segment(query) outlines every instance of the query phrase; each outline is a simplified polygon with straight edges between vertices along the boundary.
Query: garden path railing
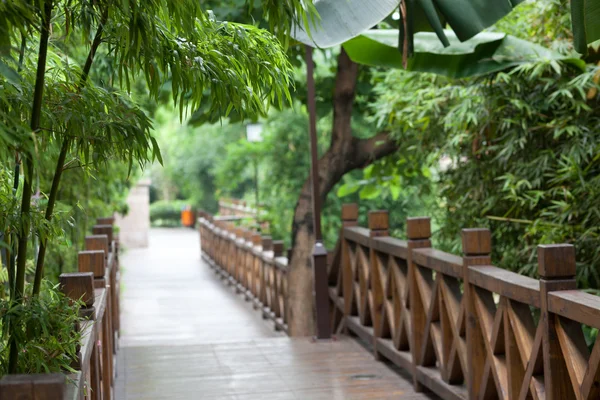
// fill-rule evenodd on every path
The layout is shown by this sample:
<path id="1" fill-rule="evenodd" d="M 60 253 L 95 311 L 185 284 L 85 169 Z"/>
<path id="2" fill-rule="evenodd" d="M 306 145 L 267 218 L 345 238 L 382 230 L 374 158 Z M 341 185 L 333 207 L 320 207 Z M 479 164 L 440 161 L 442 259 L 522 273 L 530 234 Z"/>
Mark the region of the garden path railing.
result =
<path id="1" fill-rule="evenodd" d="M 0 380 L 0 398 L 8 400 L 16 399 L 49 400 L 106 400 L 114 398 L 114 385 L 116 374 L 116 357 L 119 332 L 119 295 L 120 291 L 119 256 L 119 242 L 113 236 L 114 218 L 98 218 L 97 223 L 92 229 L 93 235 L 86 237 L 85 242 L 86 250 L 78 253 L 78 272 L 61 274 L 60 278 L 61 290 L 72 300 L 82 300 L 84 304 L 80 310 L 80 315 L 86 319 L 76 328 L 83 334 L 78 352 L 78 357 L 73 367 L 78 373 L 67 375 L 63 374 L 7 375 Z"/>
<path id="2" fill-rule="evenodd" d="M 199 221 L 202 255 L 209 265 L 217 272 L 231 285 L 235 286 L 238 293 L 244 293 L 247 300 L 253 300 L 256 309 L 261 308 L 264 318 L 268 318 L 274 321 L 276 329 L 287 331 L 287 323 L 286 310 L 288 258 L 284 256 L 284 247 L 282 241 L 274 241 L 268 236 L 262 236 L 257 232 L 235 226 L 232 222 L 219 219 L 201 211 Z"/>
<path id="3" fill-rule="evenodd" d="M 237 221 L 235 220 L 243 219 L 256 220 L 257 216 L 257 209 L 247 205 L 246 201 L 237 199 L 225 198 L 221 198 L 219 201 L 219 215 L 222 220 Z M 260 209 L 261 216 L 258 216 L 261 221 L 260 222 L 261 230 L 265 231 L 269 231 L 269 224 L 260 217 L 266 213 L 262 207 Z"/>
<path id="4" fill-rule="evenodd" d="M 409 218 L 406 225 L 406 241 L 389 236 L 388 215 L 386 211 L 371 211 L 368 216 L 368 228 L 358 227 L 358 205 L 348 204 L 343 206 L 340 239 L 330 260 L 328 274 L 332 330 L 357 335 L 372 346 L 375 358 L 389 360 L 411 374 L 415 390 L 431 390 L 444 399 L 589 399 L 600 400 L 600 340 L 595 338 L 588 344 L 584 332 L 600 328 L 600 297 L 576 289 L 576 265 L 574 248 L 570 245 L 542 245 L 538 247 L 539 280 L 493 266 L 491 260 L 491 235 L 488 229 L 462 229 L 462 257 L 436 250 L 431 245 L 431 229 L 429 217 Z M 274 319 L 285 329 L 286 301 L 287 283 L 287 258 L 283 257 L 281 246 L 274 253 L 271 238 L 237 228 L 230 222 L 219 221 L 204 213 L 200 221 L 202 252 L 209 264 L 263 308 L 264 315 Z"/>

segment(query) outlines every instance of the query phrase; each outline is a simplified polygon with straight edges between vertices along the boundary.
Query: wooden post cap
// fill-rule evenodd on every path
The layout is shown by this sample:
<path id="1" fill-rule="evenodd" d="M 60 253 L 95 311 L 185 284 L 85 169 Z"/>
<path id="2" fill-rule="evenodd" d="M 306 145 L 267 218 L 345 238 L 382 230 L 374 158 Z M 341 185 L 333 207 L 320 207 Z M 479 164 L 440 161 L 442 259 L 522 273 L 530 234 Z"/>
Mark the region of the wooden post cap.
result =
<path id="1" fill-rule="evenodd" d="M 114 225 L 115 219 L 114 217 L 102 217 L 96 219 L 96 223 L 99 225 Z"/>
<path id="2" fill-rule="evenodd" d="M 376 211 L 370 211 L 368 214 L 368 228 L 371 230 L 388 230 L 389 226 L 389 218 L 387 210 L 378 210 Z"/>
<path id="3" fill-rule="evenodd" d="M 258 233 L 253 233 L 250 240 L 254 246 L 258 246 L 261 245 L 262 241 L 262 236 Z"/>
<path id="4" fill-rule="evenodd" d="M 105 255 L 104 251 L 100 250 L 86 250 L 78 253 L 78 268 L 79 272 L 90 272 L 94 274 L 94 278 L 103 278 L 105 274 Z"/>
<path id="5" fill-rule="evenodd" d="M 574 246 L 569 244 L 555 244 L 551 245 L 538 245 L 538 269 L 539 275 L 543 278 L 573 278 L 576 274 L 576 259 Z"/>
<path id="6" fill-rule="evenodd" d="M 90 236 L 86 236 L 85 241 L 85 246 L 86 250 L 97 250 L 104 251 L 107 257 L 109 248 L 108 243 L 108 235 L 92 235 Z"/>
<path id="7" fill-rule="evenodd" d="M 406 222 L 407 238 L 410 240 L 418 240 L 429 239 L 431 236 L 431 224 L 430 217 L 409 217 Z"/>
<path id="8" fill-rule="evenodd" d="M 354 221 L 358 220 L 359 214 L 358 204 L 354 203 L 348 203 L 342 205 L 342 220 L 348 221 L 346 220 Z"/>
<path id="9" fill-rule="evenodd" d="M 281 240 L 275 240 L 277 241 L 273 241 L 272 245 L 275 258 L 276 257 L 278 257 L 283 256 L 284 252 L 284 242 Z"/>
<path id="10" fill-rule="evenodd" d="M 95 225 L 92 227 L 92 231 L 94 235 L 100 235 L 102 234 L 107 235 L 108 239 L 109 247 L 113 239 L 113 226 L 111 225 Z"/>
<path id="11" fill-rule="evenodd" d="M 491 233 L 489 229 L 485 228 L 470 228 L 461 230 L 462 236 L 462 246 L 464 255 L 487 255 L 491 253 Z"/>
<path id="12" fill-rule="evenodd" d="M 263 236 L 262 239 L 262 249 L 265 251 L 269 251 L 273 249 L 273 241 L 271 237 L 269 236 Z"/>
<path id="13" fill-rule="evenodd" d="M 85 304 L 88 309 L 93 306 L 94 302 L 93 273 L 91 272 L 81 272 L 79 273 L 62 273 L 59 278 L 62 292 L 71 299 L 76 301 L 81 299 Z"/>

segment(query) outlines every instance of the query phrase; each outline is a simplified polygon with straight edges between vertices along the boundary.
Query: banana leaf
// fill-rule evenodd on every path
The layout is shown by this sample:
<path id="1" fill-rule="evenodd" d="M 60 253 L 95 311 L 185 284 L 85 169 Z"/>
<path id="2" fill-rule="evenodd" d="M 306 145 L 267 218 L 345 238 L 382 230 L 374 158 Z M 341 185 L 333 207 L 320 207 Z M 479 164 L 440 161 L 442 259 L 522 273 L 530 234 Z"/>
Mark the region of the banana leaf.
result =
<path id="1" fill-rule="evenodd" d="M 292 38 L 307 45 L 322 48 L 332 47 L 341 44 L 349 39 L 358 35 L 376 25 L 392 13 L 398 6 L 399 0 L 318 0 L 313 4 L 320 18 L 308 21 L 309 33 L 299 24 L 295 24 L 291 31 Z"/>
<path id="2" fill-rule="evenodd" d="M 581 59 L 564 56 L 536 44 L 501 33 L 483 32 L 464 42 L 460 41 L 455 33 L 446 29 L 444 33 L 449 41 L 449 46 L 445 48 L 434 33 L 426 32 L 416 33 L 414 37 L 414 56 L 408 60 L 407 69 L 411 71 L 434 73 L 454 78 L 462 78 L 481 75 L 499 71 L 525 63 L 544 60 L 555 61 L 564 61 L 584 70 L 585 62 Z M 402 68 L 403 57 L 397 46 L 397 30 L 371 30 L 342 44 L 351 59 L 358 63 L 377 67 Z"/>
<path id="3" fill-rule="evenodd" d="M 571 0 L 571 12 L 572 26 L 574 37 L 574 46 L 577 51 L 585 55 L 588 53 L 588 46 L 594 42 L 600 40 L 600 0 Z"/>
<path id="4" fill-rule="evenodd" d="M 404 0 L 407 11 L 407 22 L 408 32 L 404 33 L 410 40 L 415 32 L 424 31 L 435 31 L 437 36 L 442 43 L 449 45 L 442 29 L 448 24 L 456 34 L 459 40 L 464 41 L 474 36 L 506 15 L 523 0 Z M 321 48 L 330 47 L 343 43 L 369 29 L 389 16 L 399 5 L 399 0 L 317 0 L 314 4 L 320 18 L 308 22 L 310 35 L 299 24 L 294 26 L 291 34 L 293 38 L 302 43 Z M 423 21 L 427 26 L 423 28 Z"/>

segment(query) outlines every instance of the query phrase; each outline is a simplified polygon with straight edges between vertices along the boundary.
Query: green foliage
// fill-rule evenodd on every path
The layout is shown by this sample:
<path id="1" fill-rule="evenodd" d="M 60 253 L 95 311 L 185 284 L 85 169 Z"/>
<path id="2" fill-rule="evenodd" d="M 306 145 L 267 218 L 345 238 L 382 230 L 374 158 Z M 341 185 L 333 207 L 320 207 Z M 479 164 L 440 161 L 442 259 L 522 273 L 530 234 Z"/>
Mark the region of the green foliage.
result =
<path id="1" fill-rule="evenodd" d="M 206 124 L 199 127 L 194 127 L 189 124 L 181 126 L 170 108 L 164 107 L 159 110 L 156 118 L 157 140 L 162 150 L 164 161 L 162 166 L 155 164 L 150 171 L 153 186 L 159 198 L 165 200 L 185 199 L 197 209 L 201 209 L 214 213 L 218 212 L 217 189 L 215 183 L 214 170 L 220 163 L 224 162 L 225 148 L 226 144 L 238 140 L 245 135 L 245 127 L 241 124 L 232 124 L 225 122 L 213 124 Z"/>
<path id="2" fill-rule="evenodd" d="M 361 35 L 343 44 L 344 48 L 355 62 L 372 66 L 392 68 L 401 68 L 411 71 L 428 72 L 455 78 L 462 78 L 492 73 L 534 61 L 547 60 L 561 60 L 583 68 L 585 63 L 577 57 L 570 57 L 549 50 L 537 44 L 498 32 L 483 32 L 464 42 L 460 42 L 457 36 L 451 31 L 444 31 L 446 36 L 449 40 L 445 48 L 433 33 L 421 32 L 416 34 L 414 40 L 414 55 L 405 63 L 402 53 L 397 51 L 397 32 L 393 30 L 376 29 L 365 32 Z"/>
<path id="3" fill-rule="evenodd" d="M 178 200 L 174 201 L 166 201 L 156 201 L 150 205 L 150 219 L 152 226 L 166 226 L 173 227 L 181 225 L 181 212 L 189 204 L 185 201 Z"/>
<path id="4" fill-rule="evenodd" d="M 82 334 L 76 328 L 81 319 L 78 315 L 80 304 L 71 302 L 66 296 L 59 291 L 58 287 L 44 281 L 44 289 L 40 296 L 31 297 L 31 285 L 26 288 L 27 295 L 22 303 L 16 303 L 6 299 L 0 299 L 0 329 L 2 333 L 0 340 L 0 377 L 8 373 L 8 349 L 7 334 L 10 326 L 12 335 L 10 339 L 19 342 L 19 353 L 17 367 L 17 373 L 26 374 L 60 372 L 67 372 L 72 371 L 72 362 L 77 359 L 78 348 Z"/>
<path id="5" fill-rule="evenodd" d="M 494 234 L 494 261 L 500 266 L 534 276 L 537 270 L 536 245 L 543 243 L 573 243 L 577 250 L 579 284 L 585 288 L 597 288 L 600 283 L 598 272 L 600 257 L 598 250 L 598 177 L 600 141 L 600 113 L 595 78 L 598 68 L 589 68 L 583 73 L 567 65 L 551 62 L 539 62 L 520 67 L 512 71 L 474 81 L 452 81 L 400 72 L 390 72 L 378 87 L 381 97 L 376 106 L 380 123 L 389 124 L 401 140 L 401 154 L 421 154 L 420 163 L 428 163 L 439 170 L 440 199 L 438 206 L 444 211 L 438 221 L 442 227 L 435 237 L 442 247 L 455 252 L 460 252 L 458 239 L 461 228 L 477 226 L 489 226 Z M 439 164 L 442 158 L 448 161 L 443 165 Z"/>

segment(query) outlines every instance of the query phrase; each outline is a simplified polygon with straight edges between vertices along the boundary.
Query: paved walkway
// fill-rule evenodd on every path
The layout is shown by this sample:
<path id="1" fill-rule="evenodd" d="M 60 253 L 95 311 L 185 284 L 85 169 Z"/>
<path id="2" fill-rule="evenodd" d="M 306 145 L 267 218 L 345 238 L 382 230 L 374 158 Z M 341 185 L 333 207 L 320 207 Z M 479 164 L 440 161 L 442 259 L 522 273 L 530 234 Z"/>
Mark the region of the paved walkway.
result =
<path id="1" fill-rule="evenodd" d="M 371 354 L 353 339 L 343 338 L 335 342 L 313 343 L 307 338 L 291 339 L 280 334 L 231 288 L 223 284 L 210 268 L 200 261 L 198 232 L 182 229 L 153 229 L 150 235 L 150 248 L 129 250 L 122 257 L 121 335 L 116 400 L 151 399 L 265 399 L 432 399 L 426 395 L 414 393 L 409 380 L 383 363 L 376 362 Z"/>
<path id="2" fill-rule="evenodd" d="M 278 335 L 271 326 L 258 317 L 250 304 L 240 300 L 233 290 L 222 284 L 210 269 L 200 260 L 199 237 L 198 232 L 190 229 L 152 229 L 150 235 L 149 249 L 132 249 L 125 252 L 121 259 L 123 293 L 121 298 L 122 306 L 121 344 L 125 346 L 132 346 L 156 344 L 184 344 L 213 343 L 221 341 L 231 341 L 248 340 Z"/>

